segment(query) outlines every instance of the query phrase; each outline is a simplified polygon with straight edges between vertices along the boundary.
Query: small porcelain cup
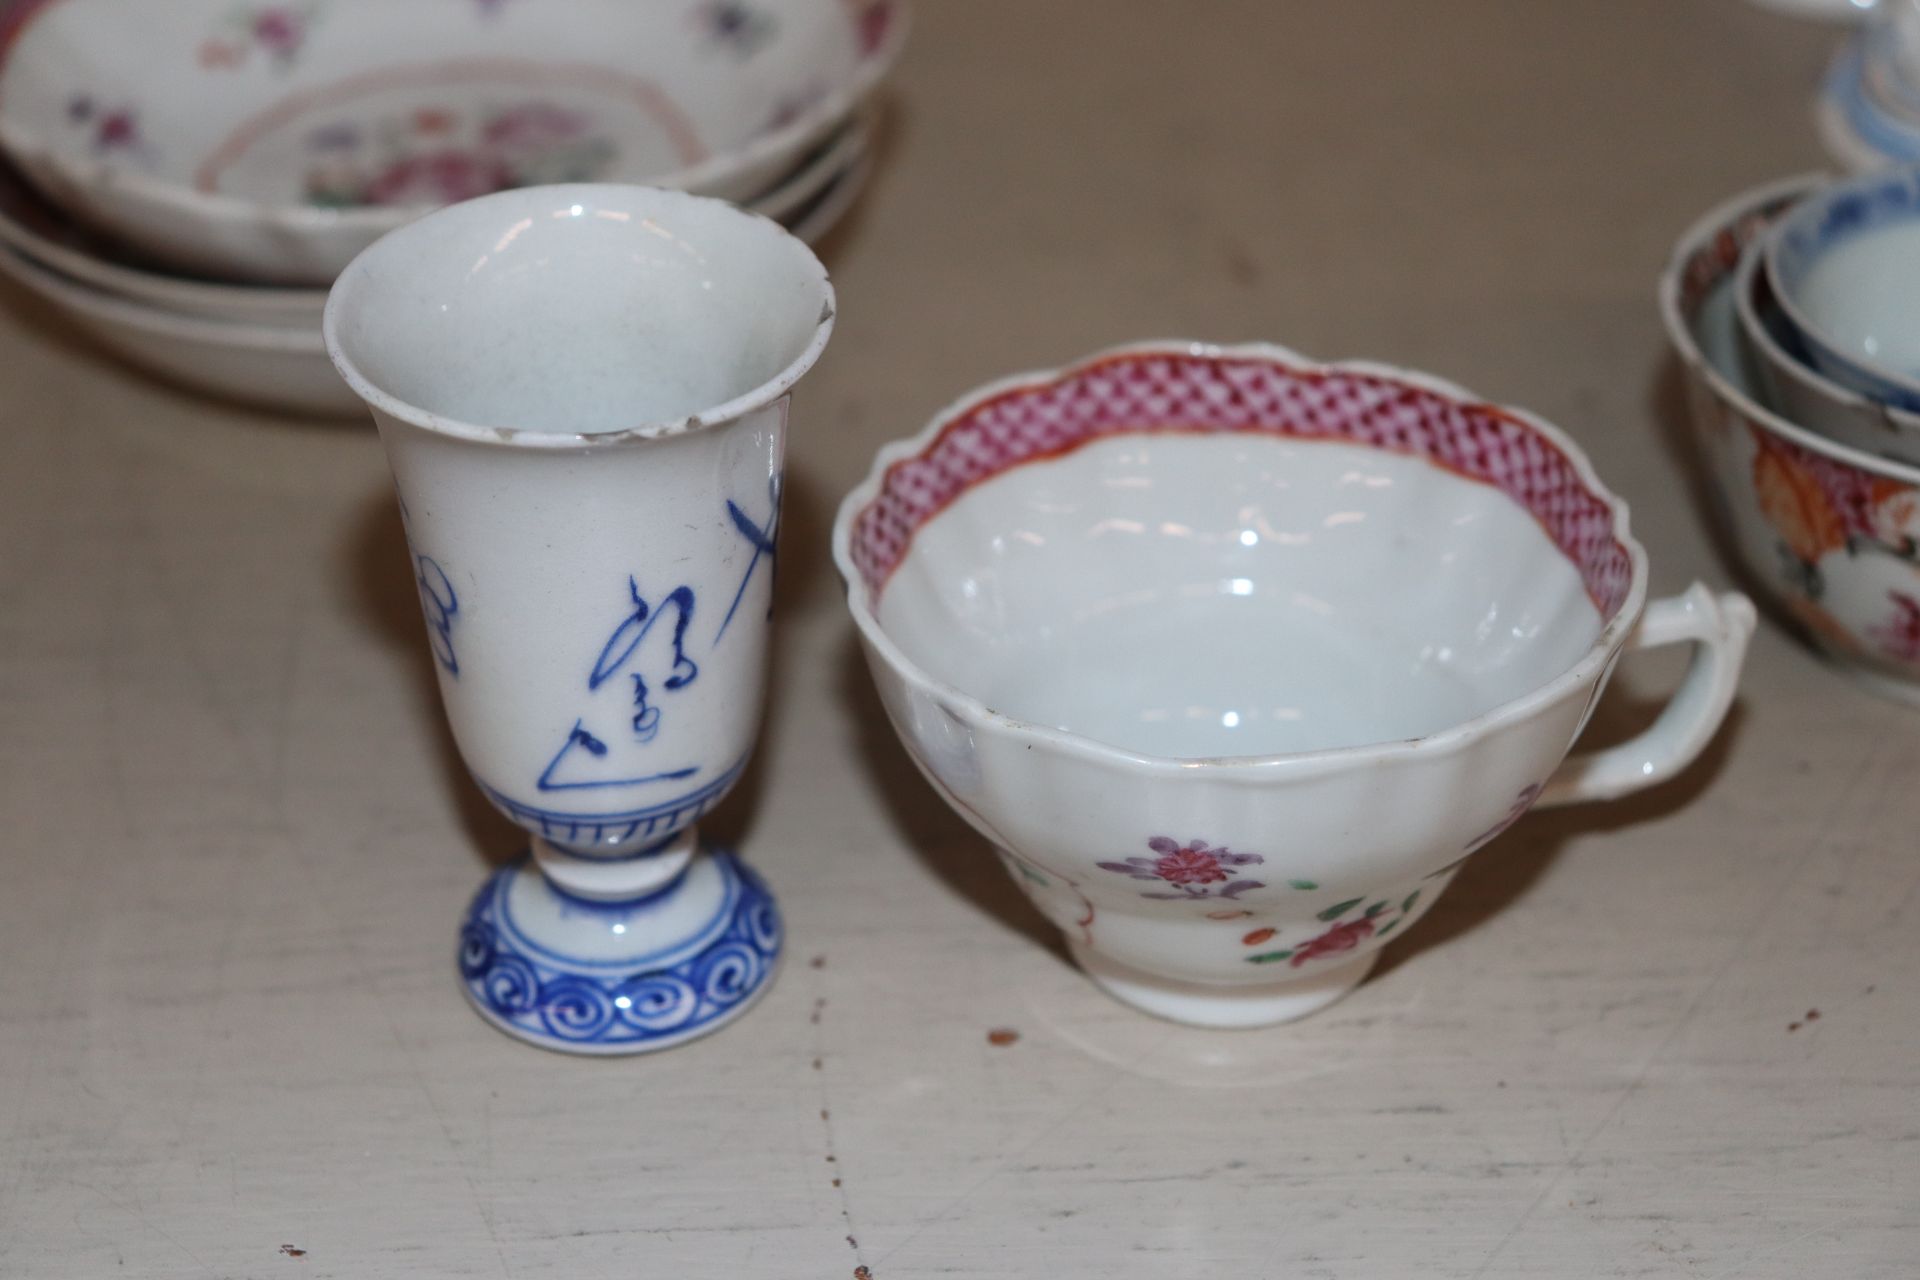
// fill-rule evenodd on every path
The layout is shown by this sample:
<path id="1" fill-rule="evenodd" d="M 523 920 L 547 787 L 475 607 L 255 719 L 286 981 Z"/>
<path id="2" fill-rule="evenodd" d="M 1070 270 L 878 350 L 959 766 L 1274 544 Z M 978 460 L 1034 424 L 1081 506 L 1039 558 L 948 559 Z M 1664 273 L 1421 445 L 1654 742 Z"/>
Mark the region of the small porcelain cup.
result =
<path id="1" fill-rule="evenodd" d="M 1780 311 L 1762 264 L 1763 239 L 1755 239 L 1742 253 L 1732 286 L 1739 344 L 1770 405 L 1787 420 L 1853 448 L 1908 463 L 1920 463 L 1920 414 L 1875 400 L 1825 377 L 1803 354 L 1796 333 Z"/>
<path id="2" fill-rule="evenodd" d="M 640 187 L 582 185 L 521 189 L 453 206 L 385 236 L 346 268 L 327 304 L 325 338 L 340 372 L 371 408 L 393 469 L 446 711 L 463 758 L 494 805 L 531 833 L 536 864 L 500 872 L 477 897 L 462 938 L 462 978 L 478 1011 L 511 1034 L 554 1048 L 595 1053 L 644 1052 L 711 1030 L 744 1010 L 770 977 L 779 949 L 779 919 L 762 884 L 730 854 L 698 854 L 692 823 L 727 793 L 744 769 L 759 724 L 789 393 L 822 351 L 833 325 L 833 292 L 811 251 L 772 222 L 717 201 Z"/>
<path id="3" fill-rule="evenodd" d="M 1017 377 L 968 395 L 916 437 L 889 445 L 838 512 L 834 551 L 882 702 L 910 755 L 953 807 L 990 840 L 1036 905 L 1066 932 L 1077 962 L 1108 992 L 1147 1012 L 1206 1027 L 1259 1026 L 1310 1014 L 1360 982 L 1381 944 L 1413 926 L 1468 856 L 1534 805 L 1611 798 L 1667 779 L 1697 755 L 1727 712 L 1755 615 L 1748 600 L 1699 588 L 1646 607 L 1647 562 L 1622 505 L 1558 429 L 1421 375 L 1365 364 L 1318 365 L 1277 347 L 1169 343 L 1117 349 L 1065 370 Z M 1693 666 L 1655 724 L 1638 739 L 1562 763 L 1624 649 L 1688 642 Z"/>
<path id="4" fill-rule="evenodd" d="M 1920 165 L 1911 164 L 1839 183 L 1808 197 L 1771 229 L 1763 249 L 1765 271 L 1775 299 L 1816 368 L 1834 380 L 1873 399 L 1910 412 L 1920 412 L 1920 270 Z"/>

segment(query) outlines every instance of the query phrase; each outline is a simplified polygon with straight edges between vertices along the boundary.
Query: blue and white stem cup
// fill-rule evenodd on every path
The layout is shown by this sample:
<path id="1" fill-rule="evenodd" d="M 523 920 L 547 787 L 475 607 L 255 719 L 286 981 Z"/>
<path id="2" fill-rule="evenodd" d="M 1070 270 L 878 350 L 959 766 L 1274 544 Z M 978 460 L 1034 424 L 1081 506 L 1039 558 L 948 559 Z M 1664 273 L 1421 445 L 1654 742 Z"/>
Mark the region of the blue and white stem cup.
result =
<path id="1" fill-rule="evenodd" d="M 745 1011 L 770 980 L 780 952 L 780 917 L 762 882 L 731 853 L 701 851 L 693 827 L 743 773 L 761 718 L 789 395 L 823 350 L 834 323 L 834 293 L 817 258 L 776 224 L 719 201 L 637 186 L 577 185 L 520 189 L 454 205 L 389 234 L 354 260 L 332 289 L 324 325 L 331 358 L 372 412 L 391 464 L 445 708 L 463 759 L 494 806 L 532 835 L 533 860 L 498 873 L 476 897 L 461 935 L 460 975 L 477 1010 L 507 1033 L 550 1048 L 598 1055 L 649 1052 L 711 1031 Z"/>

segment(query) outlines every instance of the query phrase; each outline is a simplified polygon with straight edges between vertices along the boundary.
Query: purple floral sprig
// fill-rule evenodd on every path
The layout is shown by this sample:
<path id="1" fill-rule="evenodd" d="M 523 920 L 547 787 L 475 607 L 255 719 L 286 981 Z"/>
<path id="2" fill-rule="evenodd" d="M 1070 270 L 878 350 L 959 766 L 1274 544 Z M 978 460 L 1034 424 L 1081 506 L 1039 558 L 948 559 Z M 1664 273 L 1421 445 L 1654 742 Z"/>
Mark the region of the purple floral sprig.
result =
<path id="1" fill-rule="evenodd" d="M 1098 862 L 1099 868 L 1126 875 L 1136 880 L 1155 881 L 1173 886 L 1173 891 L 1142 892 L 1144 898 L 1166 900 L 1193 899 L 1235 899 L 1243 891 L 1265 887 L 1262 881 L 1236 877 L 1226 869 L 1264 863 L 1261 854 L 1233 852 L 1225 846 L 1215 846 L 1197 839 L 1182 843 L 1165 836 L 1155 836 L 1146 842 L 1154 857 L 1133 857 L 1120 861 Z"/>

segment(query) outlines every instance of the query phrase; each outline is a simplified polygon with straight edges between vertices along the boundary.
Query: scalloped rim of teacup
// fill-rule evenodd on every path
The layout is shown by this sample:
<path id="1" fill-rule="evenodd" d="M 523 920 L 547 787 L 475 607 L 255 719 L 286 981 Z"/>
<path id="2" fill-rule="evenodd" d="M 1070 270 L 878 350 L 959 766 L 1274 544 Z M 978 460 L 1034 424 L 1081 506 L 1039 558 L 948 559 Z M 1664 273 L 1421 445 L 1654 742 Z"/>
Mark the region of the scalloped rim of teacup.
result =
<path id="1" fill-rule="evenodd" d="M 1336 770 L 1360 761 L 1455 753 L 1552 703 L 1583 682 L 1600 679 L 1644 610 L 1649 572 L 1645 550 L 1631 533 L 1629 506 L 1601 481 L 1584 451 L 1561 429 L 1530 412 L 1484 400 L 1450 381 L 1371 360 L 1320 362 L 1273 343 L 1217 344 L 1165 338 L 1110 347 L 1063 366 L 1017 374 L 972 389 L 946 405 L 916 434 L 883 444 L 864 479 L 839 503 L 833 528 L 832 557 L 847 587 L 847 604 L 861 635 L 896 673 L 951 714 L 1041 742 L 1058 751 L 1086 761 L 1166 774 L 1186 774 L 1203 767 L 1213 779 L 1265 783 L 1275 771 L 1299 778 Z M 1306 751 L 1244 756 L 1184 757 L 1142 753 L 996 711 L 978 697 L 926 672 L 903 653 L 877 619 L 865 580 L 852 561 L 851 532 L 859 513 L 877 497 L 890 467 L 929 446 L 947 425 L 981 403 L 1011 391 L 1055 383 L 1101 362 L 1166 354 L 1271 361 L 1303 373 L 1348 372 L 1392 379 L 1462 403 L 1486 405 L 1525 424 L 1559 449 L 1591 493 L 1604 501 L 1612 518 L 1612 534 L 1628 554 L 1632 571 L 1626 596 L 1583 655 L 1563 672 L 1528 692 L 1435 733 L 1404 739 Z"/>
<path id="2" fill-rule="evenodd" d="M 1742 218 L 1786 199 L 1798 200 L 1831 181 L 1831 176 L 1817 170 L 1751 187 L 1723 201 L 1695 220 L 1676 242 L 1659 282 L 1658 302 L 1667 335 L 1676 353 L 1706 381 L 1715 395 L 1739 410 L 1748 420 L 1797 445 L 1864 472 L 1890 477 L 1910 486 L 1920 487 L 1920 467 L 1869 454 L 1828 438 L 1783 418 L 1730 382 L 1704 355 L 1680 306 L 1681 293 L 1687 261 Z"/>
<path id="3" fill-rule="evenodd" d="M 0 113 L 0 146 L 16 158 L 32 157 L 87 192 L 119 190 L 145 201 L 218 224 L 237 223 L 304 235 L 347 230 L 381 233 L 396 229 L 444 205 L 373 206 L 322 208 L 199 191 L 189 184 L 142 174 L 98 157 L 75 156 Z M 890 0 L 894 10 L 881 43 L 861 58 L 846 81 L 784 125 L 692 165 L 622 185 L 646 185 L 698 194 L 789 150 L 800 151 L 844 121 L 888 74 L 904 47 L 911 21 L 907 0 Z M 6 57 L 0 57 L 0 85 L 4 84 Z"/>
<path id="4" fill-rule="evenodd" d="M 342 271 L 323 313 L 322 333 L 328 358 L 356 395 L 375 410 L 415 428 L 483 445 L 554 450 L 586 450 L 683 435 L 732 422 L 785 396 L 817 362 L 831 336 L 837 316 L 837 298 L 831 278 L 810 245 L 775 220 L 721 199 L 674 190 L 627 184 L 562 184 L 497 192 L 451 208 L 487 201 L 512 201 L 536 193 L 583 187 L 643 192 L 668 199 L 710 205 L 731 215 L 763 223 L 799 248 L 817 271 L 823 302 L 806 346 L 773 376 L 739 395 L 681 418 L 640 424 L 603 432 L 564 432 L 479 424 L 439 414 L 392 394 L 369 379 L 345 352 L 337 339 L 340 286 L 364 259 L 380 250 L 388 236 L 367 247 Z M 431 219 L 431 215 L 388 234 L 403 234 Z"/>

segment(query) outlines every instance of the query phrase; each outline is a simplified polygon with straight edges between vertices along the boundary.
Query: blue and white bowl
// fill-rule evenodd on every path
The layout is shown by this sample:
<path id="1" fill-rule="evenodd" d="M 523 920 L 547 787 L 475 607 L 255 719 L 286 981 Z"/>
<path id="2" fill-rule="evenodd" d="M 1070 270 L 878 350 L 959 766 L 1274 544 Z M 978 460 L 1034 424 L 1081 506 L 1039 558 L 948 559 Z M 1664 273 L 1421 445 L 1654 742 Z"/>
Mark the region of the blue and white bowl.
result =
<path id="1" fill-rule="evenodd" d="M 1920 266 L 1920 165 L 1911 165 L 1842 182 L 1814 194 L 1781 220 L 1766 243 L 1765 266 L 1776 300 L 1814 366 L 1834 381 L 1897 409 L 1920 410 Z"/>

